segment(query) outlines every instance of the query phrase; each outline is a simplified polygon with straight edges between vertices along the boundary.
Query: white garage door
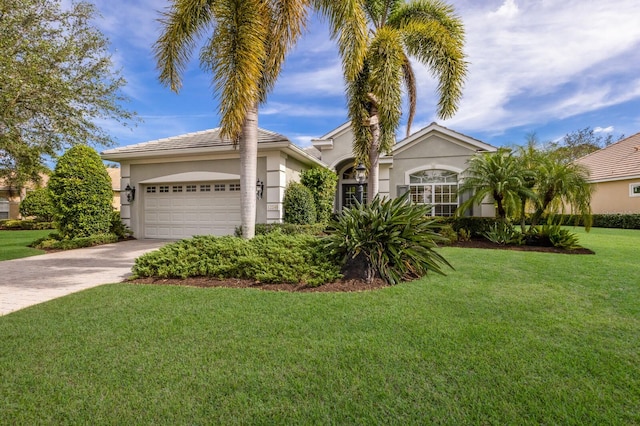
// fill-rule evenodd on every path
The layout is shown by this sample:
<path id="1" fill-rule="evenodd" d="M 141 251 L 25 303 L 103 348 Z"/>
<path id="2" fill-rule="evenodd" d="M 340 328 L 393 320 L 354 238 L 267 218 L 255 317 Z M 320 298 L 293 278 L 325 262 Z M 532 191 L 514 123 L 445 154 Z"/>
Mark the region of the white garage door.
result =
<path id="1" fill-rule="evenodd" d="M 186 238 L 196 235 L 232 235 L 236 227 L 240 225 L 240 185 L 236 182 L 206 182 L 200 183 L 153 184 L 144 186 L 144 238 L 160 238 L 175 239 Z"/>

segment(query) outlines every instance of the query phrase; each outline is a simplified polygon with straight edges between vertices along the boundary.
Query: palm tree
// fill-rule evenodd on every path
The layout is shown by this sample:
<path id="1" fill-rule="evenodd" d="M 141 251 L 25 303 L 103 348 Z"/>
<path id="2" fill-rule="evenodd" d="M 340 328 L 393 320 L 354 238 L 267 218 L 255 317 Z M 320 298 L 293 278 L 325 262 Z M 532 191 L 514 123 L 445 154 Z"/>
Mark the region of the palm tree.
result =
<path id="1" fill-rule="evenodd" d="M 469 160 L 468 175 L 460 186 L 458 192 L 460 194 L 471 192 L 470 198 L 461 204 L 458 209 L 459 215 L 474 205 L 479 204 L 488 196 L 492 197 L 496 205 L 496 218 L 505 221 L 517 211 L 522 198 L 532 198 L 535 194 L 526 186 L 527 179 L 532 173 L 522 167 L 521 162 L 508 149 L 502 148 L 494 153 L 477 154 Z"/>
<path id="2" fill-rule="evenodd" d="M 462 88 L 467 69 L 463 48 L 464 42 L 464 31 L 462 23 L 455 14 L 453 7 L 438 0 L 414 0 L 407 3 L 403 0 L 364 0 L 366 13 L 371 27 L 369 47 L 367 51 L 364 66 L 356 79 L 348 87 L 349 113 L 355 138 L 354 151 L 357 163 L 368 165 L 368 199 L 372 200 L 378 191 L 379 152 L 389 152 L 395 141 L 395 134 L 401 117 L 402 85 L 406 88 L 409 104 L 407 127 L 407 137 L 410 133 L 415 113 L 417 92 L 415 74 L 409 57 L 413 57 L 429 68 L 438 79 L 439 101 L 437 115 L 442 118 L 449 118 L 456 112 L 462 93 Z"/>
<path id="3" fill-rule="evenodd" d="M 540 159 L 535 169 L 536 179 L 534 190 L 536 194 L 535 203 L 535 210 L 532 216 L 531 223 L 532 227 L 536 226 L 548 214 L 554 212 L 563 213 L 567 205 L 570 209 L 572 214 L 582 215 L 586 230 L 591 227 L 591 209 L 590 205 L 592 188 L 587 180 L 589 175 L 588 168 L 575 163 L 568 163 L 557 157 L 552 151 Z"/>
<path id="4" fill-rule="evenodd" d="M 243 234 L 244 238 L 253 238 L 255 231 L 256 199 L 255 194 L 257 159 L 258 106 L 263 103 L 275 84 L 286 55 L 299 38 L 306 24 L 311 6 L 328 18 L 333 38 L 337 38 L 347 80 L 353 79 L 361 68 L 366 46 L 366 23 L 360 0 L 173 0 L 161 19 L 163 32 L 154 47 L 161 82 L 177 92 L 181 86 L 181 76 L 198 41 L 208 30 L 213 32 L 200 51 L 201 66 L 212 74 L 212 85 L 219 99 L 221 136 L 240 144 L 241 180 L 241 209 Z"/>

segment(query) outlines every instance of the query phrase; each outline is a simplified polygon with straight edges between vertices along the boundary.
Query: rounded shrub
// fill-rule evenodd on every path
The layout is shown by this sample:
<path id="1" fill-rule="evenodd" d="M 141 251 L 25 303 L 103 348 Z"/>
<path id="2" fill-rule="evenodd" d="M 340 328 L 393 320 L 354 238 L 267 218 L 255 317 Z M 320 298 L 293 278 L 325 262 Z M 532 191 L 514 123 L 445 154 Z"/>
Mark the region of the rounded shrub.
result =
<path id="1" fill-rule="evenodd" d="M 40 188 L 33 191 L 28 192 L 19 207 L 20 213 L 23 217 L 35 217 L 37 221 L 44 222 L 52 222 L 55 213 L 48 188 Z"/>
<path id="2" fill-rule="evenodd" d="M 86 237 L 98 234 L 108 234 L 110 230 L 112 217 L 112 201 L 113 197 L 111 181 L 104 164 L 96 151 L 88 146 L 78 145 L 69 149 L 59 159 L 48 185 L 60 234 L 66 239 Z"/>
<path id="3" fill-rule="evenodd" d="M 300 183 L 295 182 L 291 182 L 285 191 L 283 203 L 283 219 L 285 223 L 306 225 L 316 223 L 316 209 L 313 194 L 309 189 Z"/>

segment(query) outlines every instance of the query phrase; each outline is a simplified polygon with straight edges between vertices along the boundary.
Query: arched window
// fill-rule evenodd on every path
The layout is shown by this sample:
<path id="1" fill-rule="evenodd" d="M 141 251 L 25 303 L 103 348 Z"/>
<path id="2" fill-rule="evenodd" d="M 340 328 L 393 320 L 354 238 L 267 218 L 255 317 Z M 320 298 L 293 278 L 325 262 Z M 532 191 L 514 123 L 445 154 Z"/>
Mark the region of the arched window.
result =
<path id="1" fill-rule="evenodd" d="M 10 205 L 9 200 L 0 197 L 0 219 L 9 219 Z"/>
<path id="2" fill-rule="evenodd" d="M 357 193 L 359 185 L 356 180 L 355 167 L 351 166 L 343 170 L 341 174 L 342 179 L 341 188 L 342 186 L 341 197 L 341 208 L 347 208 L 352 207 L 357 199 Z M 363 190 L 363 202 L 367 203 L 367 183 L 362 184 Z"/>
<path id="3" fill-rule="evenodd" d="M 452 216 L 455 212 L 459 204 L 457 195 L 458 185 L 458 174 L 454 172 L 446 170 L 424 170 L 410 175 L 409 189 L 411 194 L 411 198 L 414 203 L 421 204 L 428 204 L 433 206 L 431 213 L 434 216 Z"/>

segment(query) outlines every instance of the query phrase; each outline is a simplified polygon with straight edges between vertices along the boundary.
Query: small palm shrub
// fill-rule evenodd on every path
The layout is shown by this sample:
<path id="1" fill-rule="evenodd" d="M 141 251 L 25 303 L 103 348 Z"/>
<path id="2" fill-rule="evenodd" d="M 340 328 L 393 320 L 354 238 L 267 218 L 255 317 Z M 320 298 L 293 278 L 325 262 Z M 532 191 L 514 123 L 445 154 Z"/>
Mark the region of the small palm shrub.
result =
<path id="1" fill-rule="evenodd" d="M 339 263 L 344 264 L 343 271 L 347 277 L 360 278 L 370 281 L 377 275 L 390 284 L 396 284 L 404 280 L 414 279 L 423 276 L 430 270 L 443 275 L 442 266 L 451 266 L 435 249 L 437 244 L 446 242 L 435 230 L 441 226 L 429 217 L 430 206 L 410 204 L 408 194 L 392 200 L 383 199 L 377 196 L 368 204 L 358 204 L 351 208 L 343 210 L 329 226 L 326 241 L 327 247 Z"/>
<path id="2" fill-rule="evenodd" d="M 316 210 L 314 198 L 312 193 L 308 188 L 301 184 L 296 182 L 291 182 L 285 191 L 283 203 L 283 219 L 285 223 L 305 225 L 316 223 Z"/>
<path id="3" fill-rule="evenodd" d="M 527 244 L 530 245 L 546 246 L 551 247 L 551 246 L 568 250 L 580 248 L 578 236 L 567 229 L 561 227 L 561 225 L 552 223 L 548 223 L 544 225 L 532 227 L 527 231 Z"/>

